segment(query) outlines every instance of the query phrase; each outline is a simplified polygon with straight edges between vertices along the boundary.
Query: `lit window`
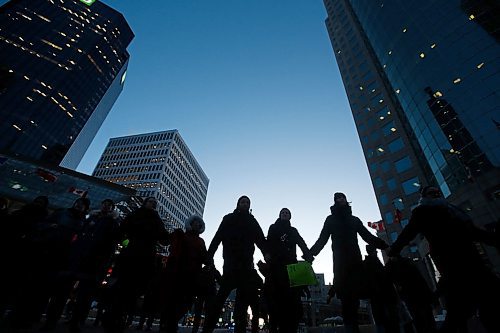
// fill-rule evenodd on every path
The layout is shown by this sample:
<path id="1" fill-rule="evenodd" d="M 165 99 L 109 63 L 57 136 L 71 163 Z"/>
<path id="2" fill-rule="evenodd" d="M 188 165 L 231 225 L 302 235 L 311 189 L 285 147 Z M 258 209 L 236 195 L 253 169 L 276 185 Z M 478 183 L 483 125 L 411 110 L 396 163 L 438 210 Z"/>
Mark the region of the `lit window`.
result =
<path id="1" fill-rule="evenodd" d="M 385 100 L 381 99 L 380 98 L 379 103 L 383 103 L 384 101 Z"/>
<path id="2" fill-rule="evenodd" d="M 407 28 L 403 28 L 402 32 L 405 33 L 407 32 Z"/>
<path id="3" fill-rule="evenodd" d="M 29 77 L 25 75 L 24 74 L 24 78 L 27 80 L 29 80 Z"/>
<path id="4" fill-rule="evenodd" d="M 11 69 L 10 68 L 8 72 L 10 73 L 12 73 L 15 72 Z"/>
<path id="5" fill-rule="evenodd" d="M 400 93 L 400 89 L 398 89 L 395 91 L 398 95 Z"/>
<path id="6" fill-rule="evenodd" d="M 476 66 L 478 68 L 476 69 L 480 69 L 484 66 L 484 62 L 481 63 Z"/>
<path id="7" fill-rule="evenodd" d="M 385 63 L 383 66 L 384 70 L 387 66 Z"/>
<path id="8" fill-rule="evenodd" d="M 434 43 L 430 46 L 432 50 L 433 49 L 436 47 L 436 44 Z"/>
<path id="9" fill-rule="evenodd" d="M 363 90 L 363 86 L 359 86 L 359 90 L 363 91 L 361 90 Z"/>
<path id="10" fill-rule="evenodd" d="M 433 95 L 435 98 L 442 97 L 443 95 L 440 91 L 436 91 Z"/>
<path id="11" fill-rule="evenodd" d="M 453 83 L 456 84 L 460 83 L 461 82 L 461 78 L 455 78 L 457 79 L 453 80 Z"/>
<path id="12" fill-rule="evenodd" d="M 393 54 L 392 53 L 392 50 L 388 52 L 389 55 Z"/>
<path id="13" fill-rule="evenodd" d="M 21 128 L 18 126 L 14 124 L 13 123 L 13 127 L 19 131 L 21 131 Z"/>
<path id="14" fill-rule="evenodd" d="M 421 52 L 423 53 L 420 53 L 419 57 L 420 55 L 420 58 L 424 59 L 422 58 L 425 58 L 425 53 Z"/>
<path id="15" fill-rule="evenodd" d="M 47 146 L 43 145 L 41 145 L 42 148 L 46 150 L 48 149 Z"/>
<path id="16" fill-rule="evenodd" d="M 396 128 L 394 127 L 393 127 L 389 130 L 392 132 L 396 132 Z"/>
<path id="17" fill-rule="evenodd" d="M 380 147 L 377 149 L 379 152 L 384 152 L 384 149 Z"/>
<path id="18" fill-rule="evenodd" d="M 469 20 L 474 20 L 475 18 L 475 17 L 472 13 L 469 17 Z"/>

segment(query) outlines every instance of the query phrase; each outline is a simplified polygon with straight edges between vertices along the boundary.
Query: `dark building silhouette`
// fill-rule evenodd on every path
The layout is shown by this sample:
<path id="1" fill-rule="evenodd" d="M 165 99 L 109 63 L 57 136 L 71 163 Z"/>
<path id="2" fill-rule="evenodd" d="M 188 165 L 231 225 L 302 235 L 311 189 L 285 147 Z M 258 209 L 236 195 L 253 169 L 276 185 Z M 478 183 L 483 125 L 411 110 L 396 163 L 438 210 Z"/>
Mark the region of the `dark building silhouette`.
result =
<path id="1" fill-rule="evenodd" d="M 122 90 L 128 63 L 129 55 L 126 49 L 134 36 L 123 16 L 100 1 L 87 5 L 78 0 L 11 0 L 0 6 L 0 130 L 2 137 L 0 144 L 0 152 L 21 156 L 70 168 L 76 168 L 99 128 Z"/>
<path id="2" fill-rule="evenodd" d="M 438 186 L 448 201 L 466 210 L 478 225 L 488 228 L 500 217 L 500 133 L 499 129 L 500 99 L 500 46 L 498 39 L 500 19 L 497 1 L 451 1 L 441 2 L 426 0 L 417 2 L 354 0 L 324 0 L 328 15 L 325 21 L 348 97 L 377 198 L 385 229 L 378 234 L 392 242 L 408 222 L 411 210 L 418 202 L 420 186 L 430 184 Z M 426 242 L 417 239 L 403 254 L 414 257 L 420 269 L 432 272 L 434 268 Z M 489 248 L 484 248 L 490 260 L 499 270 L 500 264 L 497 252 Z"/>

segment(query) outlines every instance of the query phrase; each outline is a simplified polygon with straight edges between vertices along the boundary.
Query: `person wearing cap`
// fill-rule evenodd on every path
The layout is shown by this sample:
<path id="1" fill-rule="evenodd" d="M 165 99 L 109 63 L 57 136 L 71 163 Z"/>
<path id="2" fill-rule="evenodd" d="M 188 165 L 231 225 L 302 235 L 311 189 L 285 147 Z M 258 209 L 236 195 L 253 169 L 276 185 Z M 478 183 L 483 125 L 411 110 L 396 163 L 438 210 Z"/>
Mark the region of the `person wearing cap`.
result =
<path id="1" fill-rule="evenodd" d="M 318 239 L 310 250 L 311 255 L 315 256 L 319 254 L 331 237 L 332 243 L 334 274 L 334 278 L 336 293 L 342 304 L 342 311 L 346 332 L 359 332 L 358 323 L 358 315 L 359 301 L 362 295 L 363 290 L 363 269 L 362 258 L 358 243 L 357 235 L 359 234 L 365 242 L 379 249 L 384 249 L 388 247 L 387 243 L 381 239 L 371 234 L 358 217 L 352 215 L 351 207 L 347 200 L 346 195 L 342 193 L 334 193 L 334 205 L 330 207 L 331 213 L 326 219 Z"/>
<path id="2" fill-rule="evenodd" d="M 445 300 L 447 312 L 443 330 L 447 332 L 455 332 L 461 330 L 467 331 L 467 320 L 477 313 L 487 332 L 500 332 L 500 325 L 497 318 L 500 311 L 498 300 L 500 296 L 500 279 L 485 265 L 475 242 L 480 242 L 493 246 L 498 246 L 493 232 L 488 232 L 474 225 L 469 216 L 459 208 L 447 202 L 438 187 L 432 186 L 424 186 L 421 191 L 421 198 L 418 206 L 413 209 L 409 222 L 387 252 L 389 256 L 396 256 L 420 233 L 425 237 L 429 244 L 429 252 L 441 276 L 438 285 L 438 290 Z"/>
<path id="3" fill-rule="evenodd" d="M 237 289 L 240 295 L 239 302 L 236 302 L 235 307 L 234 319 L 235 323 L 235 333 L 246 332 L 247 318 L 247 310 L 250 303 L 254 296 L 258 291 L 254 280 L 255 272 L 253 255 L 255 250 L 255 244 L 261 250 L 266 258 L 266 241 L 262 229 L 250 211 L 250 199 L 246 196 L 242 196 L 238 199 L 236 209 L 231 213 L 224 217 L 209 247 L 207 257 L 207 263 L 213 265 L 213 257 L 219 246 L 222 242 L 223 248 L 223 257 L 224 261 L 223 270 L 223 274 L 218 292 L 216 298 L 215 304 L 209 312 L 204 324 L 203 333 L 212 333 L 215 327 L 224 303 L 232 290 Z"/>

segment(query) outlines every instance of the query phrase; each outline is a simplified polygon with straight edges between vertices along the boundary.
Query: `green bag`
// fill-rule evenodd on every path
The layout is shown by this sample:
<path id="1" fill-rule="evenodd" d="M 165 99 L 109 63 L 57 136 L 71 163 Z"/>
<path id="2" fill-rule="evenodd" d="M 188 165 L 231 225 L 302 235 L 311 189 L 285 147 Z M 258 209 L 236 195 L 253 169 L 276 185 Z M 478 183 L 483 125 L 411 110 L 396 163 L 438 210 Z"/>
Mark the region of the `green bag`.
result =
<path id="1" fill-rule="evenodd" d="M 318 283 L 316 276 L 310 263 L 306 261 L 301 261 L 295 264 L 291 264 L 287 265 L 287 269 L 290 285 L 290 287 L 303 286 L 313 285 L 317 285 Z"/>

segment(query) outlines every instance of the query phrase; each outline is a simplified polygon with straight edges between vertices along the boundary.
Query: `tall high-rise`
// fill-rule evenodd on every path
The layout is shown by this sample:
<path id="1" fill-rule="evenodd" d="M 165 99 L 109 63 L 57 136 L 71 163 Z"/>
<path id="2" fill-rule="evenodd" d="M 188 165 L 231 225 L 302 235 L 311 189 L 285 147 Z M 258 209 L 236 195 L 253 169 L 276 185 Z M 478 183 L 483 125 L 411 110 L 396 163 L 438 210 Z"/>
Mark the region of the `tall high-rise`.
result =
<path id="1" fill-rule="evenodd" d="M 152 196 L 158 200 L 158 211 L 169 229 L 184 228 L 184 223 L 189 216 L 194 215 L 203 216 L 204 208 L 209 184 L 209 180 L 180 135 L 176 129 L 167 131 L 121 137 L 111 138 L 102 155 L 93 173 L 94 176 L 137 190 L 137 194 L 143 198 Z"/>
<path id="2" fill-rule="evenodd" d="M 134 36 L 126 21 L 120 13 L 99 1 L 88 5 L 78 0 L 12 0 L 0 7 L 0 131 L 2 135 L 0 142 L 0 151 L 10 154 L 61 165 L 68 168 L 76 168 L 84 154 L 123 88 L 129 57 L 127 48 Z"/>
<path id="3" fill-rule="evenodd" d="M 419 187 L 431 184 L 439 187 L 448 201 L 466 210 L 477 224 L 486 228 L 496 222 L 500 213 L 500 84 L 499 5 L 489 1 L 442 1 L 426 0 L 420 1 L 324 0 L 328 15 L 326 24 L 348 97 L 388 237 L 391 242 L 406 224 L 412 208 L 417 204 Z M 416 256 L 426 254 L 425 242 L 416 241 L 411 250 Z M 485 250 L 498 269 L 498 255 L 486 246 Z"/>

